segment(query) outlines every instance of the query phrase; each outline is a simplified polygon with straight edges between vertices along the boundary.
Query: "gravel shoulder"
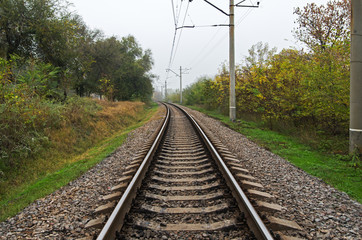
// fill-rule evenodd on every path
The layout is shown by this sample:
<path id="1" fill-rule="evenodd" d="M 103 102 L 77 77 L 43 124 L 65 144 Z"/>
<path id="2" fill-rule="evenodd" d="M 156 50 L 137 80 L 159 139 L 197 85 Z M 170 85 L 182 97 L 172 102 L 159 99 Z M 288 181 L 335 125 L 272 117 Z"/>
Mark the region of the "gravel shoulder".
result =
<path id="1" fill-rule="evenodd" d="M 138 150 L 143 146 L 152 135 L 162 121 L 162 116 L 165 108 L 160 107 L 160 109 L 150 121 L 143 126 L 133 131 L 129 134 L 125 143 L 121 146 L 112 154 L 80 177 L 72 182 L 44 198 L 37 200 L 17 215 L 5 221 L 0 223 L 0 239 L 74 239 L 96 235 L 101 230 L 91 229 L 84 229 L 85 224 L 90 220 L 97 217 L 93 213 L 96 208 L 102 204 L 102 196 L 111 193 L 110 188 L 118 183 L 118 179 L 122 176 L 125 168 L 135 155 Z"/>
<path id="2" fill-rule="evenodd" d="M 362 223 L 362 205 L 352 199 L 345 193 L 335 189 L 316 177 L 310 175 L 290 163 L 282 158 L 268 151 L 249 140 L 244 136 L 228 128 L 222 123 L 199 112 L 185 108 L 195 118 L 207 127 L 222 142 L 228 147 L 231 152 L 236 155 L 247 170 L 265 187 L 265 191 L 275 196 L 278 204 L 286 208 L 277 216 L 279 217 L 295 221 L 305 229 L 305 237 L 309 239 L 362 239 L 361 227 Z"/>
<path id="3" fill-rule="evenodd" d="M 213 132 L 229 149 L 261 184 L 265 185 L 265 191 L 275 196 L 278 204 L 286 208 L 281 212 L 279 216 L 296 222 L 305 229 L 305 237 L 309 239 L 362 239 L 361 227 L 362 219 L 362 205 L 348 197 L 348 195 L 331 187 L 316 177 L 311 176 L 280 157 L 260 147 L 243 136 L 226 127 L 221 123 L 196 111 L 188 109 L 191 114 Z M 146 124 L 130 133 L 126 142 L 111 155 L 79 178 L 44 198 L 37 200 L 17 215 L 0 224 L 0 239 L 73 239 L 96 235 L 100 230 L 83 229 L 84 225 L 91 219 L 96 217 L 93 213 L 94 209 L 102 203 L 102 196 L 111 193 L 110 188 L 118 183 L 117 179 L 121 177 L 125 168 L 135 155 L 137 151 L 151 136 L 161 122 L 161 111 L 157 116 Z"/>

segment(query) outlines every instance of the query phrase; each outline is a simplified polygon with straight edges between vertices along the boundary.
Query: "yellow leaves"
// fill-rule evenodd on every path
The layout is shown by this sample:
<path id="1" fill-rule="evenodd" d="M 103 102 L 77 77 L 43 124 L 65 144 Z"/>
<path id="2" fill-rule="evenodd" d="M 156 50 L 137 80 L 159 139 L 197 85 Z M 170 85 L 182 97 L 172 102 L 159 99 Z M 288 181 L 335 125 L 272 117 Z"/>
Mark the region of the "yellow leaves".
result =
<path id="1" fill-rule="evenodd" d="M 263 96 L 261 93 L 260 93 L 255 96 L 261 100 L 264 100 L 266 98 L 264 97 Z"/>
<path id="2" fill-rule="evenodd" d="M 281 83 L 279 81 L 276 85 L 277 89 L 278 87 L 279 89 L 284 87 L 285 86 Z"/>

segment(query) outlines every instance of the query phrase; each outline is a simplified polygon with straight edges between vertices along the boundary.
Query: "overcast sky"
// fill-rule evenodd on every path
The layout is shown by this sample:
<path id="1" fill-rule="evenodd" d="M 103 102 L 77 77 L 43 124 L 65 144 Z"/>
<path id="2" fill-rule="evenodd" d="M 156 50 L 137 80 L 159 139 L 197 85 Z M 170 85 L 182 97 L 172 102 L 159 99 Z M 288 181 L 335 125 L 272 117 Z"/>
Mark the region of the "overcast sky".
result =
<path id="1" fill-rule="evenodd" d="M 164 83 L 168 75 L 168 88 L 179 89 L 179 78 L 172 73 L 166 74 L 166 70 L 169 65 L 175 26 L 172 4 L 172 0 L 68 0 L 74 5 L 71 9 L 79 14 L 90 28 L 102 30 L 106 36 L 116 36 L 121 37 L 133 34 L 143 49 L 151 49 L 155 63 L 152 72 L 159 76 L 159 80 L 155 81 L 154 86 L 159 89 Z M 260 41 L 268 43 L 270 47 L 277 47 L 279 51 L 284 48 L 292 47 L 301 48 L 302 44 L 296 42 L 292 34 L 293 27 L 295 28 L 293 11 L 294 7 L 301 7 L 309 3 L 325 4 L 327 0 L 312 1 L 308 0 L 260 0 L 260 8 L 235 8 L 235 39 L 236 51 L 235 55 L 236 63 L 240 64 L 247 54 L 250 47 Z M 228 27 L 197 27 L 191 29 L 187 28 L 177 31 L 175 47 L 176 52 L 172 62 L 171 69 L 178 73 L 180 66 L 190 69 L 188 74 L 183 74 L 183 87 L 192 83 L 200 76 L 215 76 L 222 63 L 228 61 L 229 52 Z M 188 25 L 202 26 L 216 24 L 228 24 L 228 17 L 202 0 L 194 0 L 190 3 L 186 0 L 173 0 L 176 19 L 178 15 L 178 25 L 182 26 L 183 22 Z M 229 0 L 212 0 L 212 2 L 226 12 L 228 12 Z M 257 1 L 246 0 L 245 4 L 256 4 Z M 235 4 L 240 1 L 235 0 Z"/>

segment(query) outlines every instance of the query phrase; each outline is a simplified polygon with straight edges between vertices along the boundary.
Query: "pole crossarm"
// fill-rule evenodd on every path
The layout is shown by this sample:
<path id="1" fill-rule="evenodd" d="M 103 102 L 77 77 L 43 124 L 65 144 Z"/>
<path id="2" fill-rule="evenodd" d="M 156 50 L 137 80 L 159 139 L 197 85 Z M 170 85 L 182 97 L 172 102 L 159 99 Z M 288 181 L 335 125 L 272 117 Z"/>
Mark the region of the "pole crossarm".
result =
<path id="1" fill-rule="evenodd" d="M 171 69 L 166 69 L 167 72 L 171 71 L 173 73 L 178 77 L 181 75 L 179 75 Z"/>
<path id="2" fill-rule="evenodd" d="M 259 8 L 259 6 L 249 5 L 235 5 L 235 7 L 244 7 L 255 8 Z"/>
<path id="3" fill-rule="evenodd" d="M 235 3 L 235 7 L 243 7 L 258 8 L 260 3 L 260 1 L 259 3 L 258 1 L 256 6 L 254 5 L 239 5 L 241 4 L 246 1 L 244 0 L 240 2 L 236 4 Z"/>
<path id="4" fill-rule="evenodd" d="M 197 26 L 193 25 L 191 26 L 183 26 L 175 28 L 176 30 L 186 28 L 194 28 Z"/>
<path id="5" fill-rule="evenodd" d="M 204 0 L 204 1 L 218 10 L 227 16 L 231 16 L 230 15 L 215 5 L 210 2 L 206 0 Z"/>
<path id="6" fill-rule="evenodd" d="M 185 26 L 177 27 L 176 30 L 186 28 L 197 28 L 212 27 L 230 27 L 230 25 L 228 24 L 213 24 L 211 25 L 199 25 Z"/>

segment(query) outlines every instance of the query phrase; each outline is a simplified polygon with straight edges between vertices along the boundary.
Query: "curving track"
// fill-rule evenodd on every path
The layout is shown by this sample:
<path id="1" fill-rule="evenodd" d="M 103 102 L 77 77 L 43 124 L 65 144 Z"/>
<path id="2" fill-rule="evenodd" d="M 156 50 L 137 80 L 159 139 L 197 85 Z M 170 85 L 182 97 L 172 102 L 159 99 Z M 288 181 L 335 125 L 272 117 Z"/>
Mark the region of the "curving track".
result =
<path id="1" fill-rule="evenodd" d="M 174 106 L 169 106 L 169 114 L 154 141 L 142 151 L 147 155 L 143 161 L 135 160 L 134 166 L 129 168 L 135 172 L 131 181 L 97 239 L 137 239 L 141 238 L 170 239 L 255 239 L 273 239 L 254 209 L 210 141 L 192 118 Z"/>
<path id="2" fill-rule="evenodd" d="M 241 239 L 251 235 L 244 218 L 238 209 L 236 202 L 208 152 L 187 117 L 176 108 L 172 108 L 169 128 L 146 177 L 133 206 L 119 235 L 122 239 L 128 239 L 144 237 L 162 238 L 166 239 L 183 237 L 190 239 L 195 239 L 210 236 L 217 238 L 228 236 Z"/>

